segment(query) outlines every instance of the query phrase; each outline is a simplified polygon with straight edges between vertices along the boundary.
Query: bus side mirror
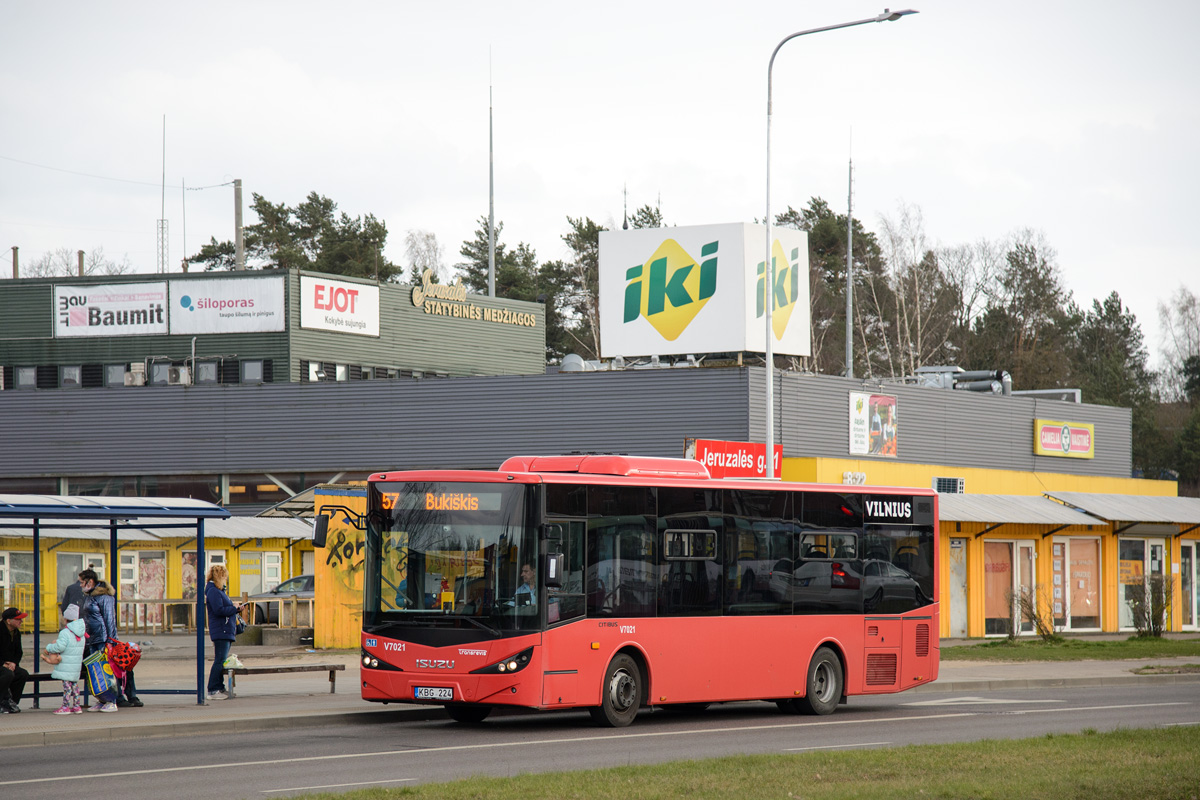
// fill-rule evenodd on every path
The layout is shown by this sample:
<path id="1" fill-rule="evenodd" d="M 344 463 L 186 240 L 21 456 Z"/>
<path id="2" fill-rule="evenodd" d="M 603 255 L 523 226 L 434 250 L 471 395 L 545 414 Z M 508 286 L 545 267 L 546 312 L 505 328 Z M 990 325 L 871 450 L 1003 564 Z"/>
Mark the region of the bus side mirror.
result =
<path id="1" fill-rule="evenodd" d="M 325 515 L 319 515 L 314 518 L 313 535 L 313 544 L 314 548 L 325 548 L 328 531 L 329 516 Z"/>
<path id="2" fill-rule="evenodd" d="M 562 588 L 562 573 L 563 569 L 564 555 L 560 553 L 546 555 L 544 583 L 548 588 Z"/>

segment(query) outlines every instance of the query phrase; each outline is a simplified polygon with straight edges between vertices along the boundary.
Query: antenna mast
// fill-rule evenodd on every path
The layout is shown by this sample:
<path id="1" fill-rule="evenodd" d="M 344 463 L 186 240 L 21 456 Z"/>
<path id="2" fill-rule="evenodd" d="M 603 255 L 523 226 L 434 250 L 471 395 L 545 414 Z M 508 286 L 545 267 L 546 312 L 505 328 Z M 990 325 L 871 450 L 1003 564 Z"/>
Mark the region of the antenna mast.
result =
<path id="1" fill-rule="evenodd" d="M 163 117 L 162 170 L 162 182 L 160 216 L 157 222 L 157 272 L 164 273 L 168 271 L 168 223 L 165 217 L 165 143 L 166 139 L 165 118 L 165 113 Z"/>
<path id="2" fill-rule="evenodd" d="M 491 53 L 489 47 L 489 203 L 488 236 L 489 248 L 488 259 L 488 297 L 495 297 L 495 241 L 494 218 L 494 168 L 493 145 Z"/>

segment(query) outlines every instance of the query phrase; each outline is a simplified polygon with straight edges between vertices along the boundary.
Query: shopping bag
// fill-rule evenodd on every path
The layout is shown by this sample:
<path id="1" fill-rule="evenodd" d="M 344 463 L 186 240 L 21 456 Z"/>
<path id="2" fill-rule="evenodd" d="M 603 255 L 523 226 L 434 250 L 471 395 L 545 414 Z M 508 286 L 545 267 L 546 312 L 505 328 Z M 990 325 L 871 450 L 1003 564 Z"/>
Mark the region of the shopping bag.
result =
<path id="1" fill-rule="evenodd" d="M 83 662 L 89 691 L 102 703 L 114 703 L 118 698 L 118 683 L 104 651 L 100 650 L 86 657 Z"/>
<path id="2" fill-rule="evenodd" d="M 137 643 L 126 642 L 115 639 L 109 639 L 106 649 L 106 654 L 110 663 L 124 671 L 132 670 L 139 660 L 141 655 L 140 647 Z"/>

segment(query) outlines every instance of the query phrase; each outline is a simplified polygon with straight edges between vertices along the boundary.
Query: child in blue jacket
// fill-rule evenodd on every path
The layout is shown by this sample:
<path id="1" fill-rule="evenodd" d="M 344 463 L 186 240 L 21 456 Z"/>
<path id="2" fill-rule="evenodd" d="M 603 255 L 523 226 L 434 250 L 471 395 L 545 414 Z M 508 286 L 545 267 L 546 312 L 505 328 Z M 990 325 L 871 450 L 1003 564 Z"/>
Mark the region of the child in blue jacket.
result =
<path id="1" fill-rule="evenodd" d="M 85 622 L 79 618 L 79 606 L 72 604 L 67 606 L 63 614 L 65 624 L 56 641 L 46 646 L 47 653 L 60 654 L 61 660 L 50 675 L 63 682 L 63 705 L 53 713 L 57 715 L 81 714 L 79 682 L 85 644 Z"/>

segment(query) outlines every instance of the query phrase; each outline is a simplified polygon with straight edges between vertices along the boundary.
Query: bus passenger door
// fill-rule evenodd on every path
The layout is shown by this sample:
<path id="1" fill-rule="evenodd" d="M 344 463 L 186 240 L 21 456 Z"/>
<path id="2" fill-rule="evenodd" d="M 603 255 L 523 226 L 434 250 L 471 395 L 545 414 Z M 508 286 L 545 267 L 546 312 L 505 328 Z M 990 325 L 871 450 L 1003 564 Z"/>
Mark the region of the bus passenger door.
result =
<path id="1" fill-rule="evenodd" d="M 549 629 L 542 638 L 543 705 L 572 704 L 578 702 L 578 664 L 571 659 L 577 659 L 581 648 L 570 643 L 581 633 L 573 629 L 579 626 L 556 627 L 561 623 L 583 616 L 585 608 L 583 564 L 585 521 L 573 519 L 551 519 L 548 523 L 548 552 L 557 552 L 563 555 L 562 587 L 548 589 L 547 621 Z"/>

